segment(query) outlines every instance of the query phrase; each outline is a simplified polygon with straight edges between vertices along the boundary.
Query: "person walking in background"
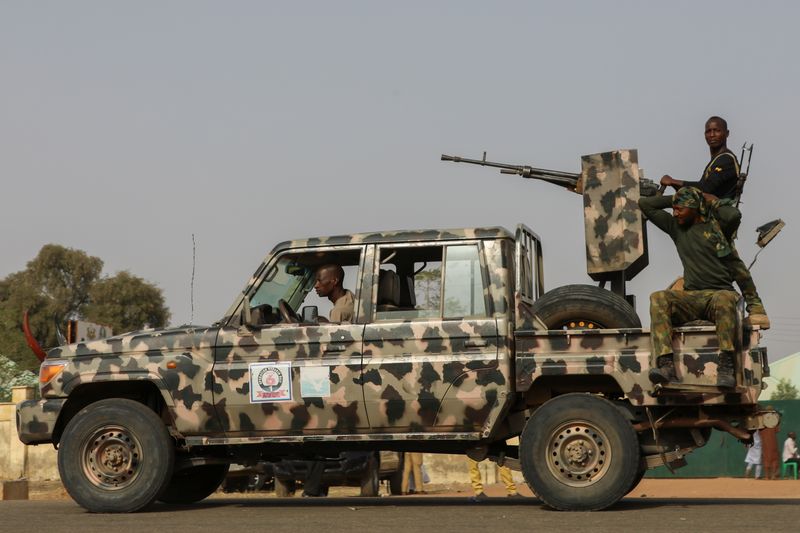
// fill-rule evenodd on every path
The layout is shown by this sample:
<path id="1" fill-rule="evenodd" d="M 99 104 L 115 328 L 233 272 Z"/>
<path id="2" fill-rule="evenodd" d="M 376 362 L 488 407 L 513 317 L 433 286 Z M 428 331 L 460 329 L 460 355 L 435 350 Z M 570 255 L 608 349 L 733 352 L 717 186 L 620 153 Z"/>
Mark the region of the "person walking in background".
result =
<path id="1" fill-rule="evenodd" d="M 488 499 L 483 486 L 482 477 L 478 466 L 479 462 L 467 457 L 469 468 L 469 475 L 474 494 L 469 500 L 476 502 L 482 501 Z M 523 497 L 518 493 L 516 485 L 514 482 L 511 470 L 506 466 L 498 466 L 501 479 L 505 486 L 508 497 L 517 498 Z"/>
<path id="2" fill-rule="evenodd" d="M 800 456 L 798 455 L 798 451 L 795 432 L 789 432 L 784 444 L 782 458 L 784 463 L 791 463 L 800 464 Z"/>
<path id="3" fill-rule="evenodd" d="M 421 452 L 406 452 L 404 455 L 404 463 L 401 487 L 401 493 L 405 495 L 409 494 L 409 483 L 411 475 L 413 474 L 413 479 L 414 493 L 419 494 L 426 494 L 423 489 L 424 483 L 422 471 L 423 455 Z"/>
<path id="4" fill-rule="evenodd" d="M 758 431 L 761 440 L 762 454 L 762 465 L 764 478 L 772 480 L 779 478 L 780 465 L 779 456 L 777 435 L 779 430 L 779 426 L 774 428 L 764 428 Z M 772 406 L 767 406 L 767 410 L 774 410 Z"/>
<path id="5" fill-rule="evenodd" d="M 754 478 L 757 479 L 761 478 L 762 470 L 762 442 L 758 431 L 753 433 L 753 443 L 747 447 L 747 451 L 745 459 L 746 467 L 744 477 L 748 478 L 753 467 L 755 467 L 755 471 Z"/>

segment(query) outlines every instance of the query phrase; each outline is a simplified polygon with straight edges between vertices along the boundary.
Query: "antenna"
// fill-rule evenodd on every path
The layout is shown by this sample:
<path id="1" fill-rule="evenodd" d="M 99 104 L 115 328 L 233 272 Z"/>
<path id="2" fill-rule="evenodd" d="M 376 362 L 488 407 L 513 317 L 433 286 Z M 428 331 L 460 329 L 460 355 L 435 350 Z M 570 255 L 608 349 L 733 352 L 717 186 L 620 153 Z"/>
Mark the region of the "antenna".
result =
<path id="1" fill-rule="evenodd" d="M 192 272 L 190 286 L 190 304 L 191 312 L 189 324 L 192 325 L 193 323 L 194 307 L 194 280 L 195 276 L 196 254 L 196 246 L 195 235 L 196 234 L 192 233 L 192 243 L 193 247 L 192 262 Z"/>

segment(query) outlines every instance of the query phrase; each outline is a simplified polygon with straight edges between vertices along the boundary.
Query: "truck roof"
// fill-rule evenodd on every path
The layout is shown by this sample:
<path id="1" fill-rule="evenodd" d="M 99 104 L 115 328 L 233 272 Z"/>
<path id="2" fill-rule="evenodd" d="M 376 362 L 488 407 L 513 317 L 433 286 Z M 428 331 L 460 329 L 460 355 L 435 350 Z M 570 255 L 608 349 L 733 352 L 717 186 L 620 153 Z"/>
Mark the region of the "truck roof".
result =
<path id="1" fill-rule="evenodd" d="M 491 239 L 504 238 L 515 239 L 514 235 L 506 229 L 501 227 L 485 227 L 483 228 L 431 229 L 411 230 L 398 230 L 360 233 L 349 235 L 344 235 L 321 237 L 316 237 L 305 239 L 285 241 L 275 246 L 272 253 L 288 249 L 311 247 L 355 244 L 370 243 L 368 244 L 381 243 L 435 241 L 474 239 Z"/>

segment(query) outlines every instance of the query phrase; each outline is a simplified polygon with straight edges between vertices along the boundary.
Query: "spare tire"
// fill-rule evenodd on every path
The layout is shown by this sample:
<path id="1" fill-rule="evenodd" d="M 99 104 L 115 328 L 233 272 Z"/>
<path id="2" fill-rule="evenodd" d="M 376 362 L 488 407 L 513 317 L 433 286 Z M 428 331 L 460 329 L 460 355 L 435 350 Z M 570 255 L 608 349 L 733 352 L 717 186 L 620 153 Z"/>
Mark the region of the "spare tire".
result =
<path id="1" fill-rule="evenodd" d="M 641 322 L 635 310 L 623 297 L 604 289 L 590 285 L 575 284 L 559 287 L 547 292 L 533 304 L 532 310 L 549 329 L 600 329 L 641 328 Z"/>

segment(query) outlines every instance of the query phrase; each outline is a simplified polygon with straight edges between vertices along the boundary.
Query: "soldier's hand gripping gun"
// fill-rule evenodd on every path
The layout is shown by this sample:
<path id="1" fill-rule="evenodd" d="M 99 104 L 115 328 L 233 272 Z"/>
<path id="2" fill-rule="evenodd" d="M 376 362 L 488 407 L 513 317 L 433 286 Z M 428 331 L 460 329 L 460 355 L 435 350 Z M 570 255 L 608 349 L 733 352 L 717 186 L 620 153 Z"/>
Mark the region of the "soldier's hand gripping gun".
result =
<path id="1" fill-rule="evenodd" d="M 583 181 L 581 173 L 574 173 L 538 168 L 525 165 L 517 165 L 487 161 L 485 150 L 481 160 L 441 154 L 441 161 L 461 162 L 500 169 L 500 173 L 518 175 L 528 179 L 539 179 L 568 189 L 579 194 L 583 193 Z M 655 196 L 659 189 L 658 184 L 647 178 L 639 177 L 640 196 Z"/>

